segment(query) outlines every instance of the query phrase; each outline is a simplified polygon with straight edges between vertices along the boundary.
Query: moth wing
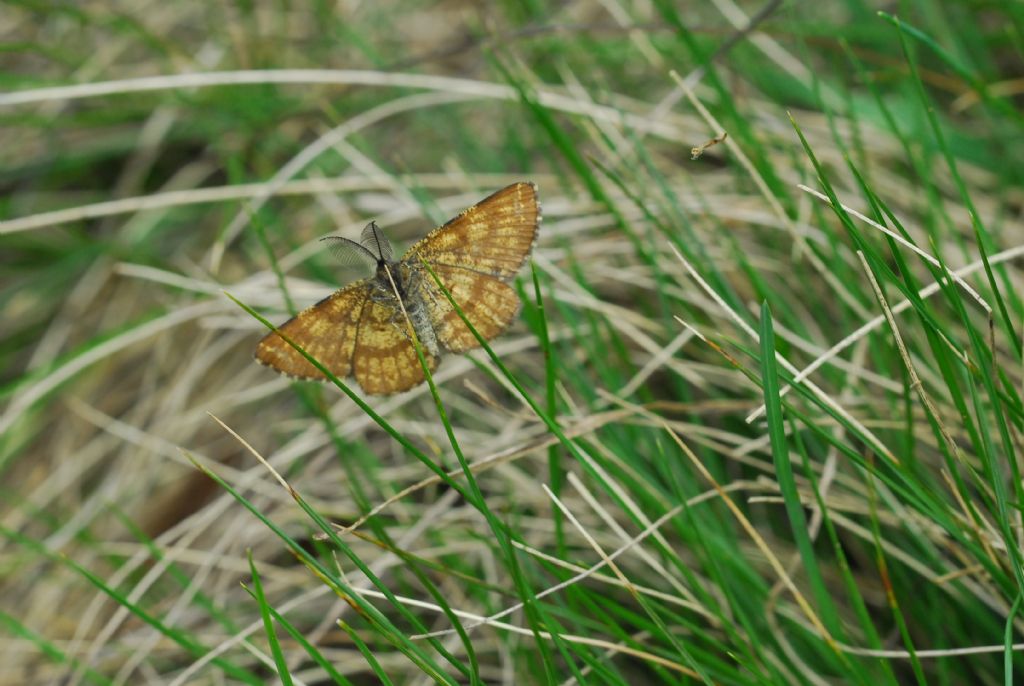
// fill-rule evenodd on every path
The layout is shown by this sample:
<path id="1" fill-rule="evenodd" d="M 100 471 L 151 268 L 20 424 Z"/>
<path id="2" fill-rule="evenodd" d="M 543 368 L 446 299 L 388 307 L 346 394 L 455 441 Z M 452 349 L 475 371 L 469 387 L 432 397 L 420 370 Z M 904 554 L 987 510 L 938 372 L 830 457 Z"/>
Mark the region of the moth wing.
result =
<path id="1" fill-rule="evenodd" d="M 255 356 L 259 362 L 291 377 L 302 379 L 324 380 L 326 376 L 277 333 L 279 331 L 300 346 L 336 376 L 342 378 L 351 375 L 352 360 L 359 329 L 359 323 L 372 291 L 371 280 L 362 280 L 339 290 L 326 298 L 304 310 L 262 339 L 257 346 Z"/>
<path id="2" fill-rule="evenodd" d="M 432 265 L 434 272 L 477 332 L 488 341 L 504 332 L 515 318 L 520 308 L 520 301 L 514 289 L 499 279 L 470 270 L 442 265 Z M 422 297 L 427 309 L 429 318 L 439 343 L 449 350 L 458 353 L 478 347 L 479 342 L 456 311 L 429 273 L 424 268 L 421 280 Z"/>
<path id="3" fill-rule="evenodd" d="M 380 301 L 369 299 L 363 307 L 353 357 L 353 375 L 359 385 L 366 393 L 374 395 L 386 395 L 409 390 L 426 380 L 407 327 L 397 303 L 388 300 Z M 423 352 L 429 369 L 433 371 L 437 365 L 437 359 L 424 348 Z"/>
<path id="4" fill-rule="evenodd" d="M 462 267 L 505 280 L 513 278 L 530 253 L 537 236 L 541 214 L 535 183 L 519 182 L 503 188 L 455 217 L 410 247 L 402 261 L 417 264 L 421 257 L 433 266 L 438 265 Z"/>

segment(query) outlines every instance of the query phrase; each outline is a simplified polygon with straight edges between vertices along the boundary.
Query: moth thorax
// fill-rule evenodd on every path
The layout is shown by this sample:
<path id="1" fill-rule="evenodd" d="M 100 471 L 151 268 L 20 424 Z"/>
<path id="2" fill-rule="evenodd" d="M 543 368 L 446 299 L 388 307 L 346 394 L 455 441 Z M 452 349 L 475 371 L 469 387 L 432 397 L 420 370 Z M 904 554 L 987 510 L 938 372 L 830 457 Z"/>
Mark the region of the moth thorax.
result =
<path id="1" fill-rule="evenodd" d="M 437 356 L 439 352 L 437 337 L 430 320 L 430 316 L 421 292 L 416 286 L 416 275 L 405 265 L 399 262 L 382 261 L 378 263 L 376 278 L 378 287 L 393 299 L 396 289 L 417 338 L 424 349 L 433 356 Z M 395 324 L 406 334 L 406 330 L 404 321 L 396 321 Z"/>
<path id="2" fill-rule="evenodd" d="M 404 301 L 408 290 L 405 278 L 398 262 L 379 260 L 376 272 L 376 278 L 379 287 L 393 295 L 395 288 Z"/>

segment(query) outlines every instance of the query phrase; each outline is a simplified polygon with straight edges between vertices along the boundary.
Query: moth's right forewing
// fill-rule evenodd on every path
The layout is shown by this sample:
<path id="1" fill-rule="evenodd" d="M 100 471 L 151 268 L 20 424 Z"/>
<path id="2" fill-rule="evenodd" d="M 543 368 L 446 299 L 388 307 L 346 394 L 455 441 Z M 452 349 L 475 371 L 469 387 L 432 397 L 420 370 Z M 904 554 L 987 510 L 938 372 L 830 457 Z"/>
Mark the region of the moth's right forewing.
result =
<path id="1" fill-rule="evenodd" d="M 411 247 L 403 258 L 404 262 L 415 265 L 422 259 L 432 265 L 442 265 L 469 269 L 505 280 L 513 278 L 527 259 L 536 241 L 541 215 L 536 186 L 529 182 L 520 182 L 501 189 L 433 231 Z"/>

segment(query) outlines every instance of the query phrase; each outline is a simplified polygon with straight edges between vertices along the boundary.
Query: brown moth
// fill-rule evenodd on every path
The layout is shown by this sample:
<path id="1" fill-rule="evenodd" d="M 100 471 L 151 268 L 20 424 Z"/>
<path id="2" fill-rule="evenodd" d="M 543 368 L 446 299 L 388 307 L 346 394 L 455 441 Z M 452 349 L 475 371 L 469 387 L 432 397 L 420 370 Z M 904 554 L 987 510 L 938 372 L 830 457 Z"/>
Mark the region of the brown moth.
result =
<path id="1" fill-rule="evenodd" d="M 295 316 L 259 342 L 255 355 L 257 361 L 286 375 L 300 379 L 325 380 L 325 375 L 275 332 L 281 331 L 340 379 L 351 375 L 367 394 L 383 395 L 409 390 L 425 380 L 410 333 L 418 338 L 429 369 L 433 372 L 443 351 L 461 353 L 480 345 L 422 263 L 427 262 L 478 333 L 488 341 L 505 331 L 517 315 L 521 301 L 509 284 L 530 254 L 537 237 L 541 214 L 536 185 L 521 181 L 501 189 L 447 222 L 410 247 L 401 260 L 393 260 L 390 243 L 373 221 L 366 227 L 359 243 L 341 237 L 328 237 L 376 265 L 375 275 L 346 286 Z"/>

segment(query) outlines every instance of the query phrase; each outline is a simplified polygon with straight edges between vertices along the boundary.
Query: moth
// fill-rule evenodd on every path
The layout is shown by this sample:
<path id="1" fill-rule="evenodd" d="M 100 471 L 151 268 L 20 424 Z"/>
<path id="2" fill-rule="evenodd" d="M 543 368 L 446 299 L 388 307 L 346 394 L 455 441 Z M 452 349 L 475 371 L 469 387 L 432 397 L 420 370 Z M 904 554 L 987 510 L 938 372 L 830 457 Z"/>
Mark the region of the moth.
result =
<path id="1" fill-rule="evenodd" d="M 431 373 L 444 352 L 461 353 L 479 346 L 479 342 L 453 307 L 424 264 L 428 264 L 475 329 L 487 341 L 504 332 L 517 316 L 521 304 L 515 290 L 509 285 L 531 253 L 538 234 L 541 212 L 536 184 L 521 181 L 505 187 L 467 209 L 411 246 L 401 259 L 395 260 L 390 242 L 373 221 L 364 228 L 359 243 L 343 237 L 327 237 L 376 266 L 373 276 L 349 284 L 289 320 L 258 342 L 255 360 L 285 375 L 298 379 L 325 380 L 326 376 L 277 333 L 285 334 L 338 378 L 352 377 L 368 395 L 386 395 L 409 390 L 426 380 L 411 337 L 417 338 Z"/>

